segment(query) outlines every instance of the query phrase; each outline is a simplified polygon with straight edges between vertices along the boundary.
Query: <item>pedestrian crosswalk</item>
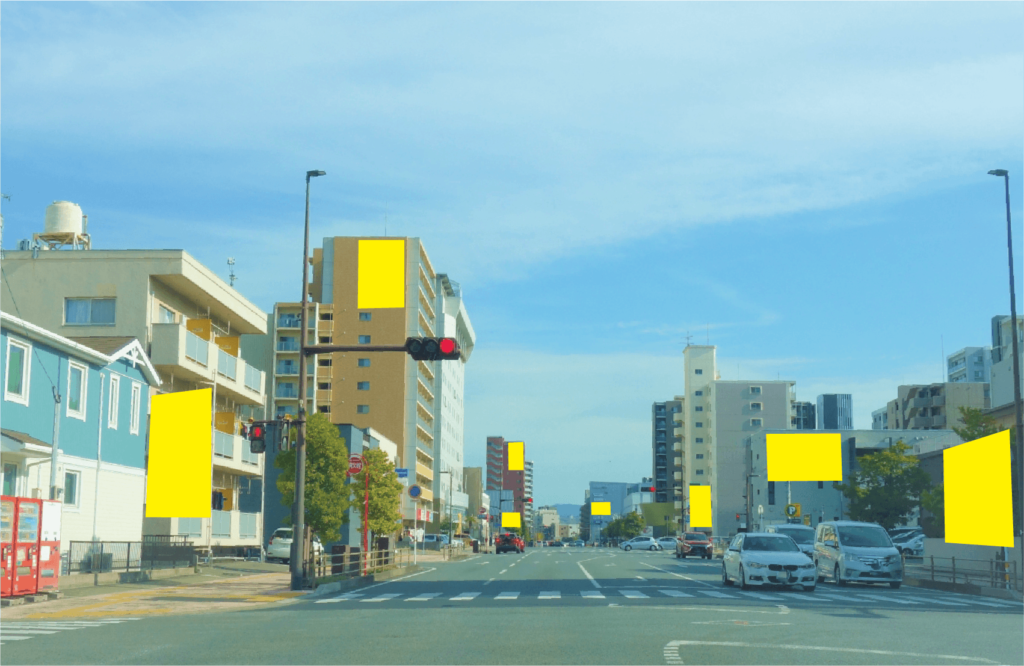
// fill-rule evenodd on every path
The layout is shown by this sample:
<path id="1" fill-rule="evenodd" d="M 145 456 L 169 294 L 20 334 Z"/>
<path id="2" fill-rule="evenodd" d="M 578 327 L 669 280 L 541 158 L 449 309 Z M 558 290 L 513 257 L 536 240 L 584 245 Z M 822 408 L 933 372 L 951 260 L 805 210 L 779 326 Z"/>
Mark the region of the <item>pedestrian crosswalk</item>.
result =
<path id="1" fill-rule="evenodd" d="M 6 620 L 0 625 L 0 646 L 10 641 L 18 641 L 27 640 L 38 636 L 53 635 L 62 632 L 84 629 L 136 620 L 141 618 L 112 618 L 110 619 L 74 621 L 53 621 L 49 620 L 37 621 L 28 621 Z"/>
<path id="2" fill-rule="evenodd" d="M 544 590 L 532 593 L 517 591 L 503 591 L 485 595 L 477 591 L 468 591 L 457 593 L 429 592 L 406 596 L 405 602 L 427 602 L 435 599 L 456 602 L 470 602 L 477 599 L 510 602 L 529 600 L 550 601 L 571 598 L 594 600 L 617 598 L 637 600 L 665 598 L 696 601 L 710 599 L 733 600 L 750 600 L 772 604 L 792 605 L 807 602 L 810 606 L 853 604 L 866 606 L 892 604 L 901 607 L 960 609 L 999 608 L 1008 609 L 1023 609 L 1022 603 L 989 598 L 982 599 L 960 595 L 904 594 L 900 592 L 887 593 L 863 591 L 852 591 L 846 594 L 822 591 L 809 592 L 799 591 L 784 594 L 731 589 L 727 591 L 702 588 L 688 588 L 684 591 L 674 588 L 647 586 L 642 590 L 635 587 L 628 589 L 607 588 L 564 593 L 556 590 Z M 373 594 L 352 592 L 329 598 L 316 600 L 316 604 L 355 603 L 378 603 L 403 599 L 403 593 L 389 593 Z"/>

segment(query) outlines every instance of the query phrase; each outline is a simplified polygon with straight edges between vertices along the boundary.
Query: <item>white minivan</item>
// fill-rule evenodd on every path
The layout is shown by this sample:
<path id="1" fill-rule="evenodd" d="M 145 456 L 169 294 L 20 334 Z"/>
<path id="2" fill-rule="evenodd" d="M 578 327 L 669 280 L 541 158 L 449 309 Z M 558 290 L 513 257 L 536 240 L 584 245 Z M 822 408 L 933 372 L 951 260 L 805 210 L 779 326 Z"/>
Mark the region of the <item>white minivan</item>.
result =
<path id="1" fill-rule="evenodd" d="M 819 583 L 830 577 L 839 586 L 845 586 L 848 582 L 887 583 L 896 590 L 901 586 L 903 573 L 901 556 L 886 532 L 880 525 L 873 523 L 849 521 L 831 521 L 819 523 L 816 530 L 813 555 Z"/>

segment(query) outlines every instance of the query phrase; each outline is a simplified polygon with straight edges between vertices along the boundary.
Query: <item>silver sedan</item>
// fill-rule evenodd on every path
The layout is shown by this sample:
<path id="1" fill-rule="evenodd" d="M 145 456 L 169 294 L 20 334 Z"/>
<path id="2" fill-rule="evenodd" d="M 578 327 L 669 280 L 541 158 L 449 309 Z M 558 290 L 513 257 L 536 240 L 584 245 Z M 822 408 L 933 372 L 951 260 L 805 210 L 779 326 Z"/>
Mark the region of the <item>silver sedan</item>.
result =
<path id="1" fill-rule="evenodd" d="M 813 560 L 801 551 L 793 539 L 785 535 L 766 533 L 744 533 L 736 536 L 724 553 L 722 575 L 723 584 L 728 586 L 738 581 L 741 589 L 747 589 L 752 586 L 777 585 L 802 586 L 804 590 L 814 591 L 816 583 L 816 574 Z"/>

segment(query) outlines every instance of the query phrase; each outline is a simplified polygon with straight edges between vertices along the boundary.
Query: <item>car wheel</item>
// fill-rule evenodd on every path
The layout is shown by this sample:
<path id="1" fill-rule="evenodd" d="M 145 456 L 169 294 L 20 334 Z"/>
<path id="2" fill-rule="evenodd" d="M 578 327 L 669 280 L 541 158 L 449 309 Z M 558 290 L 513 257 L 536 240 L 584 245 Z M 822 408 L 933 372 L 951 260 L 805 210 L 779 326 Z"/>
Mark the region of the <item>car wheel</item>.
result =
<path id="1" fill-rule="evenodd" d="M 722 581 L 724 586 L 732 586 L 733 582 L 728 578 L 726 570 L 725 564 L 723 561 L 722 574 Z"/>
<path id="2" fill-rule="evenodd" d="M 889 584 L 892 589 L 899 589 L 901 586 L 901 581 L 893 581 L 889 583 Z"/>
<path id="3" fill-rule="evenodd" d="M 822 583 L 824 582 L 824 578 L 825 577 L 820 574 L 820 570 L 817 561 L 814 562 L 816 575 L 817 578 L 816 583 Z"/>
<path id="4" fill-rule="evenodd" d="M 653 545 L 648 549 L 652 552 L 657 551 L 658 549 L 658 547 Z"/>
<path id="5" fill-rule="evenodd" d="M 745 574 L 742 565 L 740 565 L 738 573 L 739 579 L 739 585 L 741 590 L 747 590 L 750 586 L 746 583 Z"/>
<path id="6" fill-rule="evenodd" d="M 627 545 L 623 547 L 625 551 L 629 551 L 633 548 L 631 546 Z"/>
<path id="7" fill-rule="evenodd" d="M 843 587 L 847 586 L 847 582 L 841 578 L 839 565 L 836 563 L 834 570 L 833 576 L 835 581 L 838 586 Z"/>

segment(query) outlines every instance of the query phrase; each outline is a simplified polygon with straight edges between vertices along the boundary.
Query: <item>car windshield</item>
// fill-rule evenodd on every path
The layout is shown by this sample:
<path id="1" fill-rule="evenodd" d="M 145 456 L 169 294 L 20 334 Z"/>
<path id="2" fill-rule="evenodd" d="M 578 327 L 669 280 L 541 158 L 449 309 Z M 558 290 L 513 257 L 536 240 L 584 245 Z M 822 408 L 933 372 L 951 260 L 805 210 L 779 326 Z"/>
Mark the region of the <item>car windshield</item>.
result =
<path id="1" fill-rule="evenodd" d="M 805 530 L 779 529 L 778 533 L 792 538 L 797 544 L 813 544 L 814 531 L 809 529 Z"/>
<path id="2" fill-rule="evenodd" d="M 744 538 L 742 550 L 747 551 L 762 551 L 791 552 L 799 550 L 794 542 L 790 539 L 783 536 L 757 536 Z"/>
<path id="3" fill-rule="evenodd" d="M 858 547 L 865 547 L 884 548 L 891 547 L 891 543 L 887 534 L 880 527 L 862 526 L 843 526 L 837 528 L 840 543 L 845 546 Z"/>
<path id="4" fill-rule="evenodd" d="M 292 535 L 292 531 L 289 529 L 279 529 L 274 533 L 273 538 L 288 538 L 290 539 Z"/>
<path id="5" fill-rule="evenodd" d="M 702 541 L 707 539 L 706 535 L 702 533 L 686 533 L 685 538 L 687 540 Z"/>

